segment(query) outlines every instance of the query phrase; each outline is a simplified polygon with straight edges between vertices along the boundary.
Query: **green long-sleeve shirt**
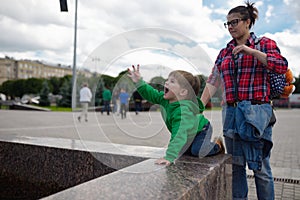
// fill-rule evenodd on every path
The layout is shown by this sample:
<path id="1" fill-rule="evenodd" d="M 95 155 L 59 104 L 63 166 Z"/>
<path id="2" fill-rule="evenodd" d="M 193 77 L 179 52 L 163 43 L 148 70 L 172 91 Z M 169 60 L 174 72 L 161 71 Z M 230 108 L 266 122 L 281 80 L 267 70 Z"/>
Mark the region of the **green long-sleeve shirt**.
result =
<path id="1" fill-rule="evenodd" d="M 208 123 L 208 119 L 206 119 L 202 113 L 204 110 L 204 105 L 198 97 L 198 104 L 197 104 L 190 100 L 182 100 L 175 102 L 171 103 L 167 100 L 163 98 L 164 93 L 158 91 L 142 80 L 141 80 L 136 84 L 138 92 L 139 92 L 143 98 L 154 104 L 159 104 L 161 107 L 161 113 L 168 129 L 171 133 L 171 137 L 168 146 L 165 157 L 164 158 L 172 163 L 178 157 L 185 144 L 194 138 L 197 133 L 202 130 L 204 126 Z"/>
<path id="2" fill-rule="evenodd" d="M 104 101 L 110 101 L 112 96 L 112 94 L 110 90 L 106 88 L 105 87 L 102 93 L 103 102 Z"/>

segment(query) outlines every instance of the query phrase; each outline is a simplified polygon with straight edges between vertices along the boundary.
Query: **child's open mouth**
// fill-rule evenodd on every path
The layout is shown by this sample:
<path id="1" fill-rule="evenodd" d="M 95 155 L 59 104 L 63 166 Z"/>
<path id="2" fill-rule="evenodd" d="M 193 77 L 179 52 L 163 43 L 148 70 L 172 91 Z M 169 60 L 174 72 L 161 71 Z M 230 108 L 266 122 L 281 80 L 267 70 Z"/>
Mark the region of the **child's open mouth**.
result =
<path id="1" fill-rule="evenodd" d="M 164 94 L 167 94 L 169 91 L 169 89 L 165 87 L 164 90 Z"/>

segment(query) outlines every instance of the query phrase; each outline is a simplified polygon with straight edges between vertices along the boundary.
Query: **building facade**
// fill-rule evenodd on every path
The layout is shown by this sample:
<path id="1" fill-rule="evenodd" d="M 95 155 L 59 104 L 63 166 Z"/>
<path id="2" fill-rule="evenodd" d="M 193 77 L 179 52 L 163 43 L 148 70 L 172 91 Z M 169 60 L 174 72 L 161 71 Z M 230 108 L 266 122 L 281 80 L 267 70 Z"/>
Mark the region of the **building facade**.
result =
<path id="1" fill-rule="evenodd" d="M 16 67 L 16 62 L 14 60 L 6 58 L 0 58 L 0 85 L 4 82 L 8 80 L 13 80 L 15 79 L 17 74 Z"/>
<path id="2" fill-rule="evenodd" d="M 33 78 L 42 78 L 59 77 L 63 77 L 67 75 L 72 75 L 72 67 L 58 64 L 57 65 L 53 64 L 45 63 L 47 62 L 28 60 L 16 60 L 12 58 L 8 57 L 4 57 L 6 58 L 0 58 L 0 85 L 4 82 L 8 80 L 24 79 Z M 89 77 L 91 76 L 91 72 L 85 70 L 81 72 L 83 73 L 85 77 Z"/>

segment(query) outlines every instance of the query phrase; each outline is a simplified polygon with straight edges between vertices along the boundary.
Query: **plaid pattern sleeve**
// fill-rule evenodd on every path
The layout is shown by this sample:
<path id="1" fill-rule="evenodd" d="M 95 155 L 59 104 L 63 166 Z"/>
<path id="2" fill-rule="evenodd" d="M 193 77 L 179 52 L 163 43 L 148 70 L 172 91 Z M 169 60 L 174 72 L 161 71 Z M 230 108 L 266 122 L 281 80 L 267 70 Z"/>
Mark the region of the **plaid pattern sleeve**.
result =
<path id="1" fill-rule="evenodd" d="M 287 70 L 288 66 L 288 62 L 285 57 L 282 56 L 280 50 L 277 45 L 276 42 L 268 38 L 264 37 L 263 36 L 260 42 L 261 48 L 261 50 L 267 54 L 267 61 L 268 65 L 265 67 L 269 70 L 276 73 L 281 74 L 285 74 Z"/>

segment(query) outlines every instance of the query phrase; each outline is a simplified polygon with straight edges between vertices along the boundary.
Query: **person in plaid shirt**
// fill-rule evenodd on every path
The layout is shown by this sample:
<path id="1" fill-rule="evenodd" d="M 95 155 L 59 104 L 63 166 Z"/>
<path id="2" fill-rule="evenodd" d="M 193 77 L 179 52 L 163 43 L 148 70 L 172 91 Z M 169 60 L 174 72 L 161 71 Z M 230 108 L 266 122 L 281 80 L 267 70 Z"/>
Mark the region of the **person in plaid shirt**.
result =
<path id="1" fill-rule="evenodd" d="M 253 170 L 254 174 L 258 199 L 274 199 L 274 187 L 273 178 L 270 165 L 270 152 L 273 145 L 272 140 L 272 122 L 273 111 L 270 102 L 270 84 L 268 74 L 268 70 L 280 74 L 284 74 L 287 70 L 288 66 L 288 62 L 281 54 L 276 42 L 271 39 L 263 36 L 260 41 L 260 50 L 255 49 L 255 43 L 256 35 L 250 31 L 258 16 L 258 11 L 254 4 L 247 1 L 245 6 L 238 6 L 230 10 L 227 16 L 227 22 L 224 24 L 232 37 L 227 46 L 220 51 L 201 97 L 202 103 L 207 104 L 209 100 L 215 93 L 218 87 L 222 87 L 224 91 L 222 105 L 223 131 L 227 152 L 233 156 L 232 169 L 232 193 L 233 199 L 247 199 L 248 191 L 246 172 L 246 163 L 249 169 Z"/>

